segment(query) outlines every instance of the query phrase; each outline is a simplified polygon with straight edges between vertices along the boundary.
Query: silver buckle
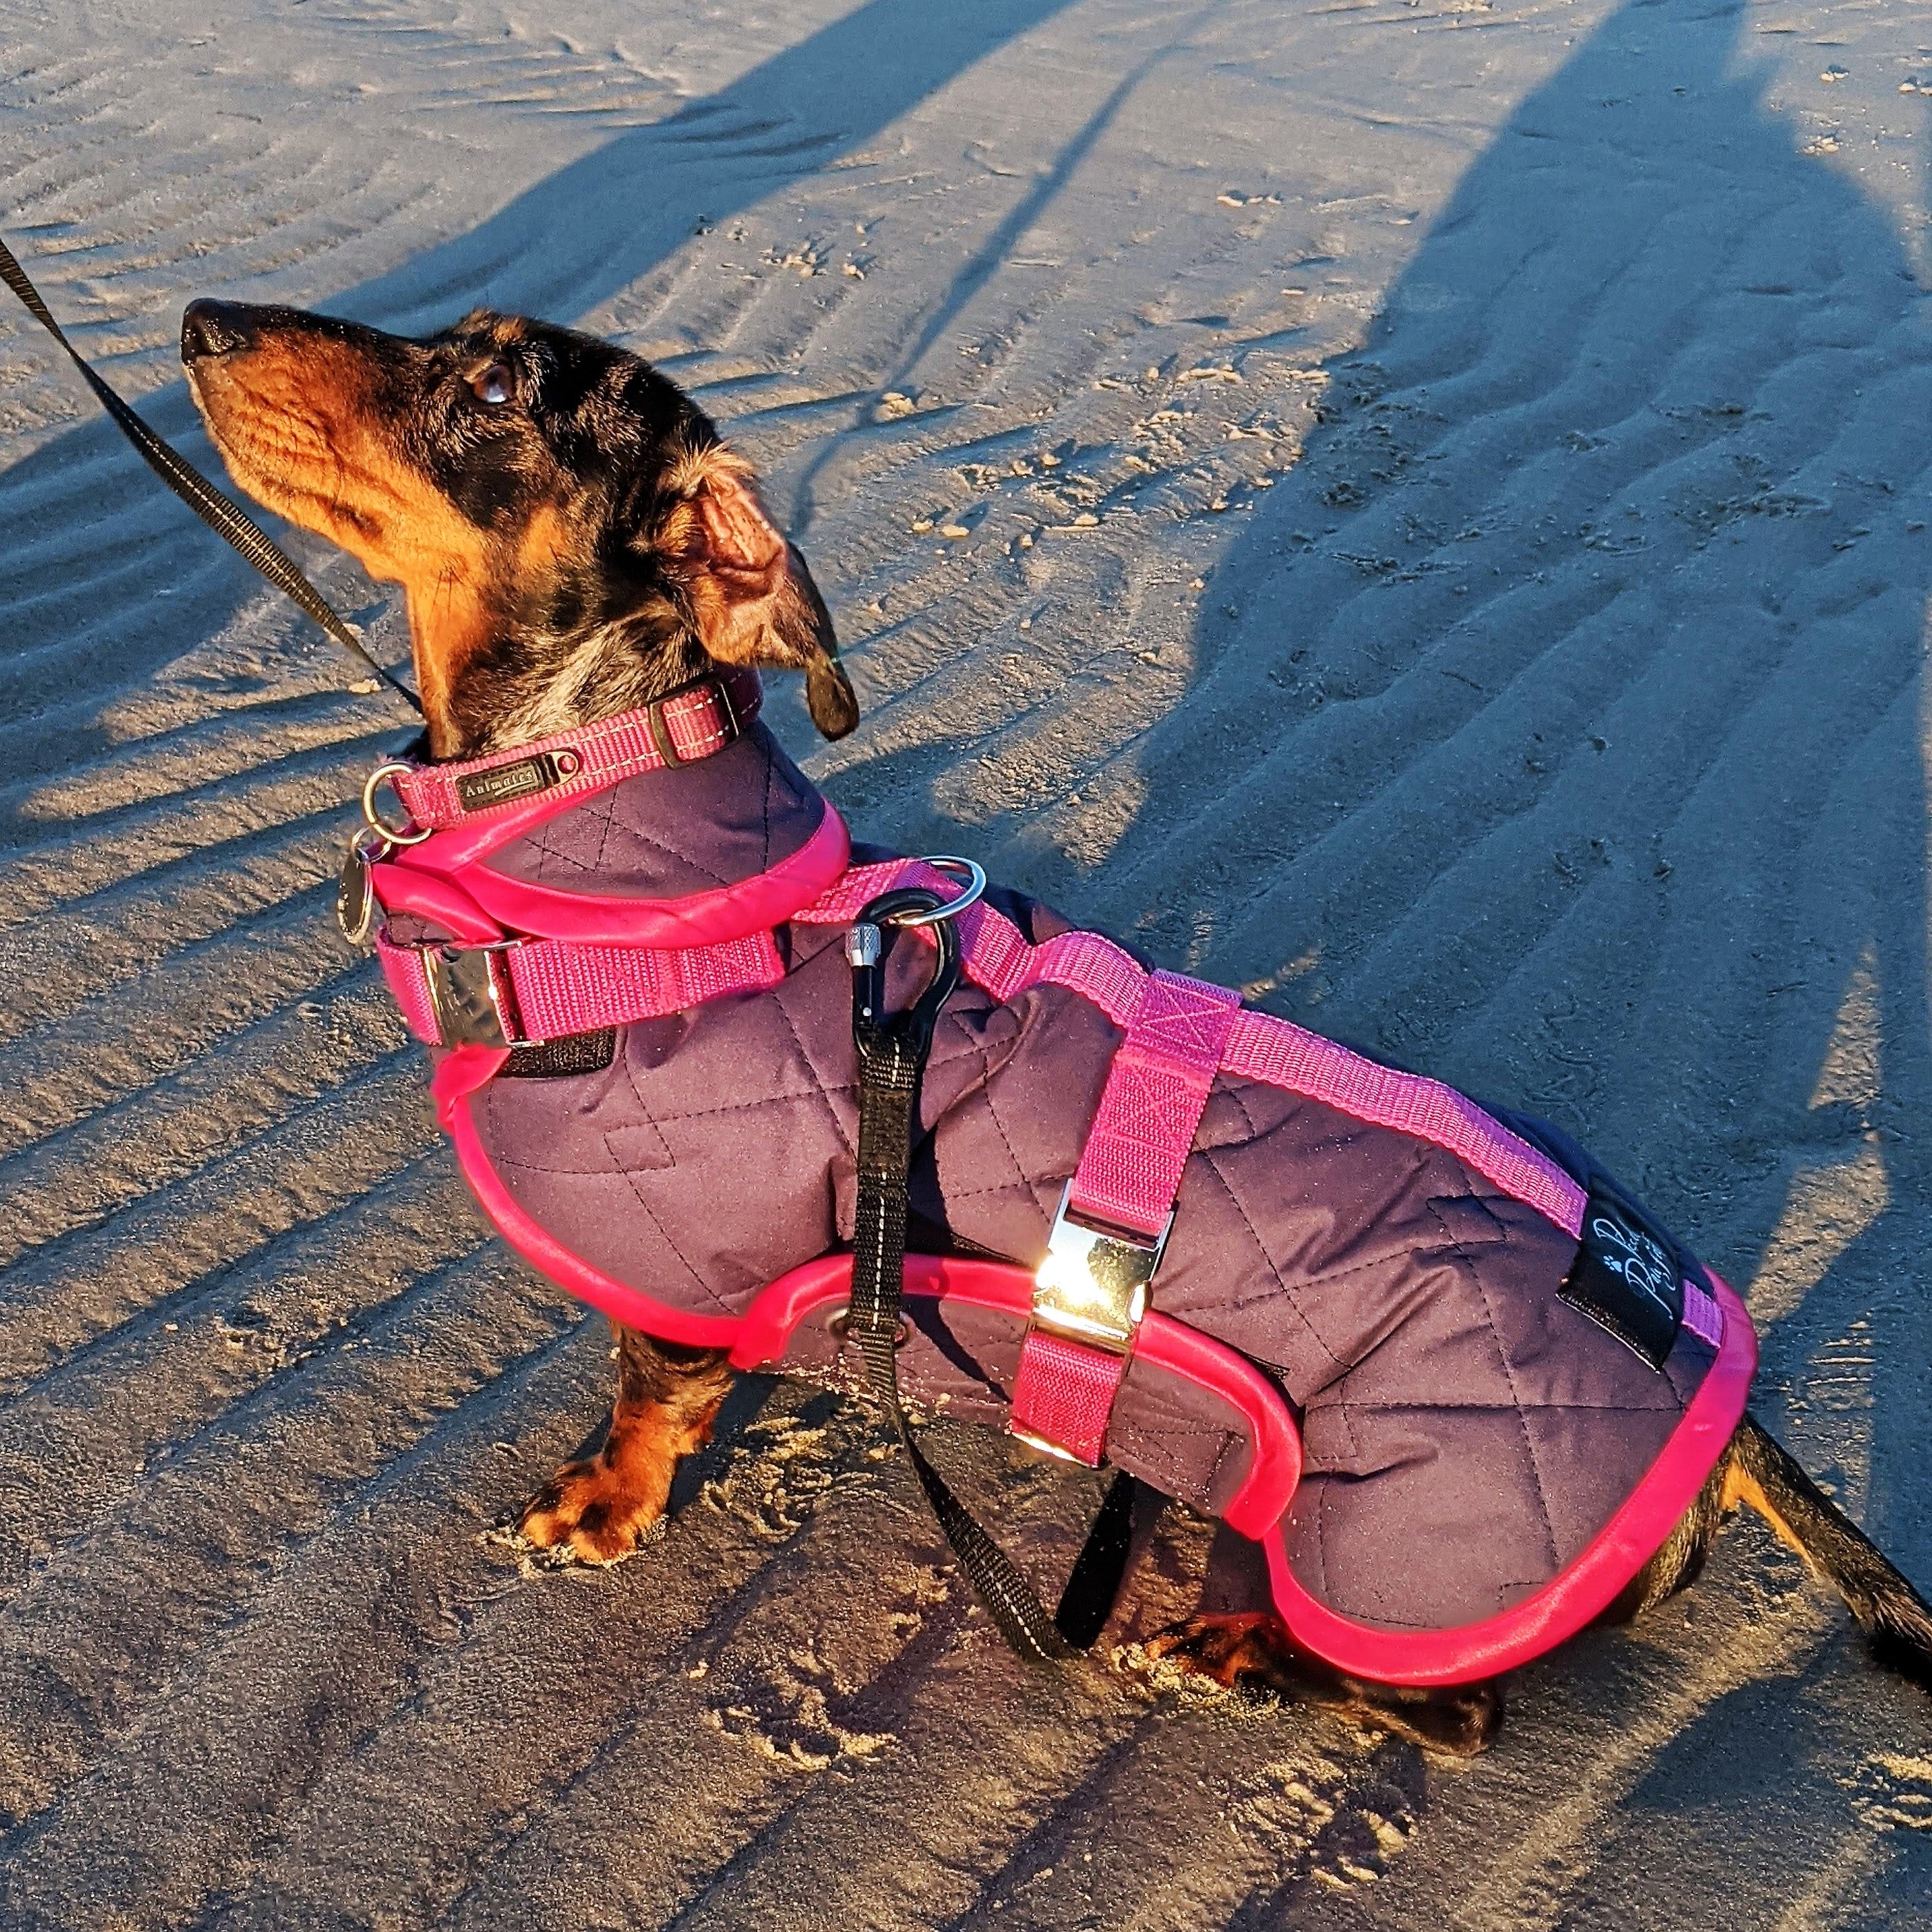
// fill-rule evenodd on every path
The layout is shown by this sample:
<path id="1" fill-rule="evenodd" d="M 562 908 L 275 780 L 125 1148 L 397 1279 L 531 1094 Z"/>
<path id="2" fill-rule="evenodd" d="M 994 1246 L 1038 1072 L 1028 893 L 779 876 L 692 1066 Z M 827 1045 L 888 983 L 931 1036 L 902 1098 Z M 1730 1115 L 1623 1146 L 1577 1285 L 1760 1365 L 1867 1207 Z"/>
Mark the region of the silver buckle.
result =
<path id="1" fill-rule="evenodd" d="M 1153 1238 L 1092 1225 L 1071 1213 L 1071 1180 L 1064 1189 L 1049 1236 L 1047 1252 L 1036 1274 L 1029 1334 L 1036 1330 L 1123 1358 L 1130 1356 L 1148 1306 L 1149 1286 L 1160 1265 L 1174 1220 L 1171 1211 L 1158 1236 Z M 1018 1425 L 1009 1417 L 1008 1432 L 1030 1447 L 1068 1462 L 1083 1461 L 1065 1445 Z"/>
<path id="2" fill-rule="evenodd" d="M 502 1048 L 542 1046 L 545 1042 L 525 1036 L 505 953 L 521 941 L 513 940 L 478 946 L 430 946 L 421 949 L 430 998 L 443 1046 L 475 1044 Z"/>
<path id="3" fill-rule="evenodd" d="M 1057 1336 L 1124 1356 L 1130 1352 L 1148 1304 L 1149 1285 L 1160 1264 L 1174 1218 L 1171 1212 L 1158 1236 L 1150 1238 L 1094 1225 L 1076 1217 L 1070 1209 L 1071 1180 L 1066 1185 L 1049 1235 L 1047 1253 L 1036 1273 L 1031 1325 Z"/>

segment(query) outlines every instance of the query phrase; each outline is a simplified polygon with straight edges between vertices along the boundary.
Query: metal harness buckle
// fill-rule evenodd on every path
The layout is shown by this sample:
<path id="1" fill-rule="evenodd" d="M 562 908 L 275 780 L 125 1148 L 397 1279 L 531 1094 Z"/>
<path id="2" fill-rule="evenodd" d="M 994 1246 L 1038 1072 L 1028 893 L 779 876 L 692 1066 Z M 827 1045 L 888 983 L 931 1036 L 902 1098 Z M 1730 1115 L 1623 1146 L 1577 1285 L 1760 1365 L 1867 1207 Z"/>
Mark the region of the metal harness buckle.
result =
<path id="1" fill-rule="evenodd" d="M 1174 1218 L 1171 1211 L 1158 1236 L 1149 1237 L 1096 1226 L 1078 1218 L 1070 1208 L 1071 1180 L 1066 1185 L 1049 1235 L 1047 1253 L 1035 1275 L 1031 1324 L 1050 1334 L 1119 1355 L 1130 1354 L 1148 1304 L 1149 1285 L 1160 1264 Z"/>
<path id="2" fill-rule="evenodd" d="M 482 946 L 430 945 L 420 950 L 430 1001 L 443 1046 L 477 1044 L 500 1048 L 539 1046 L 547 1043 L 525 1036 L 505 953 L 522 941 L 513 940 Z"/>

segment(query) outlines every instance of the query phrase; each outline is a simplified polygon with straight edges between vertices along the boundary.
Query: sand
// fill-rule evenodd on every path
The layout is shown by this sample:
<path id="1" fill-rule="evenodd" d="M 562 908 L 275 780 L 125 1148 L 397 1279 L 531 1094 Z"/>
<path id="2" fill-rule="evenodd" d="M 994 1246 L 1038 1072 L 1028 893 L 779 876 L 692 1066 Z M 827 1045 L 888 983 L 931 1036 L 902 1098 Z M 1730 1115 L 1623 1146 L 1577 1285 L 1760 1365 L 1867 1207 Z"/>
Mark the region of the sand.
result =
<path id="1" fill-rule="evenodd" d="M 1575 1127 L 1749 1294 L 1764 1330 L 1762 1413 L 1924 1586 L 1932 1586 L 1927 752 L 1923 638 L 1932 563 L 1926 188 L 1932 13 L 1912 4 L 1379 0 L 1356 4 L 550 0 L 11 0 L 0 225 L 99 365 L 205 463 L 172 344 L 190 296 L 292 301 L 407 329 L 488 301 L 611 333 L 686 383 L 760 466 L 836 613 L 866 717 L 849 741 L 815 748 L 795 689 L 776 694 L 777 728 L 868 836 L 955 850 L 1276 1010 Z M 1869 1670 L 1844 1619 L 1761 1535 L 1734 1534 L 1699 1588 L 1635 1634 L 1590 1636 L 1518 1680 L 1498 1749 L 1457 1768 L 1312 1714 L 1182 1695 L 1118 1672 L 1025 1676 L 998 1650 L 864 1414 L 797 1388 L 743 1385 L 658 1540 L 609 1573 L 530 1564 L 496 1530 L 603 1413 L 607 1336 L 482 1235 L 423 1105 L 418 1057 L 327 910 L 352 789 L 400 721 L 142 471 L 23 315 L 0 309 L 0 1925 L 47 1928 L 1457 1928 L 1908 1927 L 1932 1900 L 1932 1704 Z M 1044 1567 L 1089 1501 L 984 1437 L 946 1444 L 948 1465 Z M 1204 1567 L 1205 1530 L 1169 1522 L 1109 1652 L 1184 1608 Z M 346 560 L 296 538 L 326 587 L 400 662 L 400 614 Z"/>

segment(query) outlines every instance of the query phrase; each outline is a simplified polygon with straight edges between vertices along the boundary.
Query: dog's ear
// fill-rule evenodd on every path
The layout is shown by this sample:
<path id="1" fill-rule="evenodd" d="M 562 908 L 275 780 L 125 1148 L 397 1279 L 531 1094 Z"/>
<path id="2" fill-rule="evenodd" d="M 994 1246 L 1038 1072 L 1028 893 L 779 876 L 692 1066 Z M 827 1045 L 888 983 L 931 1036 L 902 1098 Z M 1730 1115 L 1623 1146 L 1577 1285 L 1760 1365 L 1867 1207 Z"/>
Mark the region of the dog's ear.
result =
<path id="1" fill-rule="evenodd" d="M 808 706 L 814 725 L 827 739 L 841 738 L 856 726 L 859 712 L 851 686 L 836 656 L 836 640 L 830 614 L 800 554 L 776 530 L 756 497 L 748 464 L 720 445 L 693 454 L 680 467 L 675 487 L 681 500 L 671 519 L 680 572 L 703 646 L 715 661 L 800 669 L 806 674 Z"/>

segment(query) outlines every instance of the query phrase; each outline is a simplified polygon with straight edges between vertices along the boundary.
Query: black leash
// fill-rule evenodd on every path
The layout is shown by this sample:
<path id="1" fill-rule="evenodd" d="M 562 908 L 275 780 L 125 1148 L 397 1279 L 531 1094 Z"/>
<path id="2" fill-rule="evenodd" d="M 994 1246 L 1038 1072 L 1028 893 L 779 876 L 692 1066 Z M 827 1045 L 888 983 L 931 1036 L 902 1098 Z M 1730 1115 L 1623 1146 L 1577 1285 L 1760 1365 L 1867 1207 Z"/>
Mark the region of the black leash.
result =
<path id="1" fill-rule="evenodd" d="M 882 1398 L 931 1508 L 978 1597 L 1014 1652 L 1027 1661 L 1063 1660 L 1090 1648 L 1107 1622 L 1130 1555 L 1135 1480 L 1123 1472 L 1111 1484 L 1053 1616 L 1026 1579 L 957 1498 L 916 1445 L 899 1390 L 896 1352 L 907 1331 L 902 1304 L 908 1204 L 908 1181 L 916 1127 L 920 1086 L 939 1012 L 961 977 L 958 943 L 951 921 L 925 919 L 950 902 L 924 888 L 907 888 L 878 897 L 858 915 L 848 948 L 854 974 L 854 1036 L 860 1074 L 860 1127 L 854 1263 L 846 1330 L 858 1341 L 874 1390 Z M 917 917 L 938 944 L 932 982 L 914 1005 L 895 1015 L 884 1010 L 884 964 L 896 921 Z"/>
<path id="2" fill-rule="evenodd" d="M 290 598 L 336 642 L 352 653 L 421 715 L 422 708 L 416 694 L 377 661 L 294 562 L 248 514 L 171 448 L 92 368 L 69 341 L 33 284 L 4 242 L 0 241 L 0 278 L 65 351 L 110 417 L 151 467 L 194 512 L 271 583 Z"/>

